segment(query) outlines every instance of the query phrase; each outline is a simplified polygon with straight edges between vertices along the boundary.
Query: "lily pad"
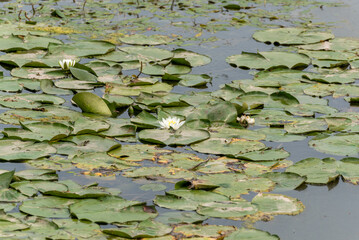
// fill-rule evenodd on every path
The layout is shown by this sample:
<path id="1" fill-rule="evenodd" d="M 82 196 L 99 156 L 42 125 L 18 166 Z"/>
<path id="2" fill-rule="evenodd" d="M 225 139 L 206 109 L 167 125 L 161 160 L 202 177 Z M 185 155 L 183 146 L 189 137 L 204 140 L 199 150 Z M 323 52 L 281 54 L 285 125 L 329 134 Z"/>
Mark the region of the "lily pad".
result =
<path id="1" fill-rule="evenodd" d="M 138 144 L 134 145 L 123 145 L 119 148 L 114 149 L 108 152 L 109 155 L 116 158 L 127 161 L 134 162 L 146 160 L 152 160 L 156 158 L 160 155 L 162 154 L 171 153 L 172 151 L 170 150 L 162 149 L 152 145 L 141 144 Z"/>
<path id="2" fill-rule="evenodd" d="M 152 220 L 146 220 L 144 221 L 129 227 L 121 228 L 112 228 L 104 229 L 103 232 L 108 234 L 126 238 L 132 238 L 130 239 L 139 238 L 150 238 L 159 237 L 167 234 L 171 232 L 173 228 L 169 226 L 159 222 L 156 222 Z"/>
<path id="3" fill-rule="evenodd" d="M 316 31 L 318 32 L 311 31 L 307 29 L 301 28 L 276 28 L 274 29 L 270 29 L 257 31 L 253 34 L 253 38 L 258 41 L 268 43 L 288 45 L 306 44 L 317 43 L 334 38 L 333 34 L 326 32 L 322 32 Z"/>
<path id="4" fill-rule="evenodd" d="M 0 142 L 0 148 L 1 152 L 0 157 L 1 160 L 10 161 L 15 161 L 31 159 L 36 159 L 42 157 L 47 156 L 56 152 L 56 149 L 47 143 L 37 143 L 30 141 L 23 142 L 25 141 L 6 139 L 2 139 Z"/>
<path id="5" fill-rule="evenodd" d="M 340 175 L 337 171 L 338 163 L 335 159 L 331 158 L 327 158 L 322 160 L 317 158 L 308 158 L 303 160 L 302 160 L 287 168 L 286 172 L 290 172 L 299 174 L 299 175 L 307 178 L 306 182 L 314 184 L 326 184 L 330 182 L 335 180 Z"/>
<path id="6" fill-rule="evenodd" d="M 0 99 L 0 104 L 5 107 L 14 108 L 30 108 L 30 109 L 39 107 L 43 104 L 63 104 L 65 101 L 65 99 L 56 96 L 43 94 L 14 94 L 16 95 L 6 96 L 2 96 Z"/>
<path id="7" fill-rule="evenodd" d="M 175 227 L 176 228 L 172 231 L 177 234 L 181 234 L 186 237 L 191 238 L 197 237 L 201 237 L 202 239 L 207 237 L 210 238 L 218 238 L 231 232 L 235 230 L 236 230 L 236 228 L 232 226 L 209 225 L 202 225 L 186 224 L 188 225 L 183 225 Z"/>
<path id="8" fill-rule="evenodd" d="M 256 213 L 258 210 L 256 206 L 245 200 L 241 199 L 237 200 L 224 202 L 213 202 L 200 204 L 196 210 L 199 214 L 211 217 L 224 218 L 226 218 L 236 220 L 240 219 L 242 217 Z"/>
<path id="9" fill-rule="evenodd" d="M 224 240 L 234 240 L 238 239 L 249 240 L 279 240 L 279 237 L 276 235 L 271 235 L 270 233 L 263 231 L 255 229 L 251 229 L 241 228 L 231 233 L 224 238 Z"/>
<path id="10" fill-rule="evenodd" d="M 243 51 L 241 55 L 233 55 L 226 58 L 226 61 L 231 65 L 237 67 L 251 69 L 267 69 L 275 67 L 279 67 L 296 68 L 304 68 L 310 64 L 310 58 L 304 55 L 295 53 L 285 52 L 277 52 L 274 51 L 270 52 L 248 53 Z M 284 63 L 283 59 L 287 59 Z"/>
<path id="11" fill-rule="evenodd" d="M 89 40 L 91 41 L 77 41 L 73 43 L 67 44 L 58 45 L 50 44 L 48 49 L 49 53 L 49 55 L 68 54 L 73 55 L 80 57 L 99 55 L 105 54 L 114 50 L 115 50 L 115 45 L 105 41 L 93 40 Z"/>
<path id="12" fill-rule="evenodd" d="M 228 198 L 222 195 L 208 191 L 200 190 L 193 190 L 181 189 L 179 190 L 174 190 L 166 192 L 166 196 L 160 195 L 156 196 L 154 200 L 155 204 L 161 207 L 180 210 L 195 210 L 200 204 L 205 203 L 210 203 L 216 201 L 228 201 Z"/>
<path id="13" fill-rule="evenodd" d="M 155 144 L 172 145 L 189 145 L 193 143 L 199 142 L 209 138 L 210 136 L 208 132 L 204 130 L 179 129 L 179 130 L 173 132 L 172 130 L 147 129 L 149 130 L 142 130 L 139 134 L 139 139 L 143 141 L 157 143 Z"/>
<path id="14" fill-rule="evenodd" d="M 177 49 L 173 50 L 174 55 L 171 61 L 176 64 L 189 66 L 190 67 L 195 67 L 205 65 L 210 63 L 211 62 L 211 58 L 205 55 L 200 54 L 190 51 L 183 49 Z"/>
<path id="15" fill-rule="evenodd" d="M 145 207 L 143 203 L 136 201 L 130 201 L 117 197 L 108 197 L 101 199 L 88 199 L 82 200 L 70 206 L 71 213 L 79 219 L 83 219 L 88 220 L 93 222 L 112 223 L 124 223 L 134 221 L 143 221 L 147 219 L 156 217 L 157 213 L 154 209 L 149 207 Z"/>
<path id="16" fill-rule="evenodd" d="M 155 219 L 158 221 L 167 224 L 171 224 L 190 223 L 195 223 L 202 222 L 208 218 L 205 216 L 200 215 L 194 212 L 176 211 L 174 212 L 166 212 L 162 213 Z"/>
<path id="17" fill-rule="evenodd" d="M 161 35 L 149 35 L 149 36 L 141 34 L 135 34 L 127 36 L 121 37 L 120 36 L 119 40 L 124 43 L 134 45 L 156 45 L 167 44 L 174 40 L 173 39 L 167 36 Z"/>
<path id="18" fill-rule="evenodd" d="M 279 194 L 258 194 L 257 196 L 253 198 L 252 203 L 253 204 L 257 206 L 259 211 L 265 214 L 276 215 L 296 215 L 304 211 L 304 206 L 301 201 L 297 199 L 283 195 Z"/>
<path id="19" fill-rule="evenodd" d="M 359 150 L 359 135 L 357 134 L 339 134 L 335 135 L 323 137 L 320 137 L 312 139 L 308 144 L 316 150 L 324 153 L 336 155 L 347 156 L 351 156 L 355 157 L 358 156 Z"/>
<path id="20" fill-rule="evenodd" d="M 204 153 L 217 154 L 227 155 L 232 156 L 258 150 L 261 150 L 265 148 L 265 146 L 263 143 L 256 141 L 249 141 L 251 140 L 232 138 L 234 139 L 218 138 L 210 138 L 210 139 L 197 143 L 191 145 L 191 148 L 196 151 Z"/>
<path id="21" fill-rule="evenodd" d="M 22 212 L 35 216 L 55 218 L 69 218 L 70 216 L 69 205 L 76 203 L 79 200 L 55 197 L 49 196 L 43 197 L 37 197 L 32 200 L 24 201 L 19 208 Z"/>
<path id="22" fill-rule="evenodd" d="M 82 93 L 77 93 L 72 99 L 81 109 L 84 112 L 92 113 L 107 116 L 111 116 L 114 114 L 113 113 L 108 105 L 105 101 L 105 100 L 92 93 L 86 92 L 80 92 Z"/>

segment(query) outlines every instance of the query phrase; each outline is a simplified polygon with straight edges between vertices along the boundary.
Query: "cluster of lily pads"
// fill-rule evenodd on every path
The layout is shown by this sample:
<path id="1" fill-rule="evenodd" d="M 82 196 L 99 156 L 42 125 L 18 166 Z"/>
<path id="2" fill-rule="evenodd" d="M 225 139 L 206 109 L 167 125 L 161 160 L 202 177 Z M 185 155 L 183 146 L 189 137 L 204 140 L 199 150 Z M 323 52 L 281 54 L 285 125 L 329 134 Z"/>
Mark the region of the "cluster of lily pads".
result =
<path id="1" fill-rule="evenodd" d="M 244 26 L 267 27 L 273 27 L 284 22 L 304 26 L 323 26 L 323 24 L 310 22 L 309 14 L 311 9 L 322 7 L 337 6 L 341 4 L 324 1 L 307 0 L 294 2 L 289 0 L 263 0 L 249 1 L 245 0 L 223 1 L 213 1 L 201 0 L 193 1 L 187 0 L 175 1 L 172 7 L 172 1 L 164 0 L 155 0 L 151 1 L 141 0 L 120 0 L 112 1 L 108 0 L 102 1 L 89 0 L 85 1 L 67 0 L 59 2 L 54 0 L 44 2 L 37 0 L 29 1 L 15 0 L 3 3 L 0 13 L 0 20 L 4 23 L 18 23 L 27 30 L 60 35 L 66 38 L 70 36 L 73 38 L 82 39 L 84 35 L 93 39 L 101 39 L 120 45 L 124 39 L 135 33 L 154 31 L 165 31 L 172 32 L 170 40 L 179 45 L 190 45 L 198 42 L 203 43 L 219 41 L 218 36 L 212 36 L 207 34 L 239 28 Z M 14 33 L 10 29 L 1 29 L 1 32 Z M 300 17 L 295 17 L 291 14 L 294 9 Z M 148 44 L 148 38 L 143 43 Z M 130 37 L 130 41 L 135 37 Z"/>
<path id="2" fill-rule="evenodd" d="M 65 42 L 47 35 L 39 25 L 0 24 L 0 61 L 5 76 L 0 78 L 0 119 L 5 126 L 0 141 L 0 160 L 14 163 L 24 162 L 35 169 L 16 172 L 3 170 L 0 174 L 0 194 L 3 224 L 0 230 L 0 238 L 73 239 L 129 239 L 148 238 L 165 240 L 174 239 L 279 239 L 279 237 L 256 229 L 203 224 L 209 217 L 243 221 L 249 226 L 257 221 L 268 221 L 279 215 L 296 215 L 304 211 L 304 205 L 297 199 L 281 194 L 305 184 L 326 184 L 340 177 L 345 181 L 355 184 L 359 183 L 358 138 L 359 113 L 355 112 L 341 112 L 328 104 L 327 96 L 344 99 L 351 104 L 358 103 L 359 89 L 355 82 L 359 76 L 357 51 L 359 47 L 359 41 L 333 37 L 332 33 L 301 28 L 280 28 L 258 31 L 252 36 L 256 40 L 277 46 L 275 51 L 254 53 L 246 52 L 228 57 L 226 62 L 235 67 L 258 70 L 252 79 L 235 80 L 212 92 L 199 92 L 175 93 L 172 88 L 179 86 L 191 88 L 204 87 L 211 82 L 211 76 L 204 74 L 191 74 L 192 68 L 209 64 L 212 60 L 208 56 L 180 48 L 169 50 L 153 46 L 173 43 L 173 39 L 167 36 L 134 34 L 117 38 L 124 46 L 119 46 L 107 41 L 91 40 Z M 175 188 L 153 198 L 154 206 L 138 201 L 121 198 L 119 189 L 110 189 L 91 184 L 83 186 L 70 180 L 60 181 L 55 171 L 75 170 L 84 175 L 99 176 L 104 178 L 119 175 L 136 180 L 145 179 L 151 182 L 141 186 L 141 190 L 164 191 L 168 187 L 157 182 L 173 183 Z M 308 138 L 312 149 L 331 155 L 347 156 L 339 161 L 331 157 L 323 159 L 308 158 L 295 163 L 287 159 L 291 155 L 282 148 L 270 148 L 264 143 L 302 141 Z M 246 0 L 238 4 L 224 4 L 223 8 L 229 10 L 251 9 Z M 187 11 L 208 14 L 204 10 L 191 8 L 196 1 L 189 1 L 177 6 Z M 50 19 L 69 17 L 58 9 L 52 12 Z M 160 1 L 136 1 L 143 5 L 164 4 Z M 252 192 L 256 193 L 252 199 L 243 197 Z M 207 7 L 217 7 L 219 3 L 209 3 Z M 96 13 L 88 13 L 95 22 Z M 164 213 L 158 213 L 158 208 L 167 209 Z M 97 5 L 90 0 L 87 7 Z M 126 75 L 127 70 L 137 74 Z M 279 1 L 266 1 L 271 5 Z M 127 7 L 132 1 L 124 1 Z M 174 17 L 183 16 L 173 12 Z"/>

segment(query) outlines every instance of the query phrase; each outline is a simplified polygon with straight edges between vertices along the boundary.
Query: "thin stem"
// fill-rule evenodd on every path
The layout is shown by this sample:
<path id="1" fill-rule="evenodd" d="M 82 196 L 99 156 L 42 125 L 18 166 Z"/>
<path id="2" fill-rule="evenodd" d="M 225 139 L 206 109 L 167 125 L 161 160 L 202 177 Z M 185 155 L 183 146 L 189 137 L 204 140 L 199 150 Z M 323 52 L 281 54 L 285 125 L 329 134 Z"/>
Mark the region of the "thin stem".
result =
<path id="1" fill-rule="evenodd" d="M 143 67 L 143 63 L 144 62 L 140 61 L 141 67 L 140 65 L 139 74 L 135 77 L 138 78 L 142 73 Z"/>
<path id="2" fill-rule="evenodd" d="M 170 10 L 173 11 L 175 0 L 172 0 L 171 6 Z"/>

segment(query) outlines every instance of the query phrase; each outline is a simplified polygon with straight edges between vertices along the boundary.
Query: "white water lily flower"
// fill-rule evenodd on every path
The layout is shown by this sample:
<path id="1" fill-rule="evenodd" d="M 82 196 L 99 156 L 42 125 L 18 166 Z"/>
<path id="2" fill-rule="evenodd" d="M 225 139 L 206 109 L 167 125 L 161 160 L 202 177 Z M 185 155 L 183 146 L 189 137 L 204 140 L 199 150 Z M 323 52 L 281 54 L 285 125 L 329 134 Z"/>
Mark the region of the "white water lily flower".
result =
<path id="1" fill-rule="evenodd" d="M 68 59 L 62 59 L 64 60 L 60 60 L 59 63 L 59 64 L 63 70 L 69 70 L 69 68 L 74 66 L 76 64 L 76 60 Z"/>
<path id="2" fill-rule="evenodd" d="M 172 129 L 176 130 L 180 128 L 185 122 L 180 120 L 178 117 L 170 117 L 163 119 L 160 121 L 159 122 L 161 126 L 161 128 L 168 129 L 172 128 Z"/>
<path id="3" fill-rule="evenodd" d="M 243 115 L 239 118 L 236 119 L 241 123 L 246 123 L 250 125 L 255 124 L 255 119 L 250 117 L 251 116 Z"/>

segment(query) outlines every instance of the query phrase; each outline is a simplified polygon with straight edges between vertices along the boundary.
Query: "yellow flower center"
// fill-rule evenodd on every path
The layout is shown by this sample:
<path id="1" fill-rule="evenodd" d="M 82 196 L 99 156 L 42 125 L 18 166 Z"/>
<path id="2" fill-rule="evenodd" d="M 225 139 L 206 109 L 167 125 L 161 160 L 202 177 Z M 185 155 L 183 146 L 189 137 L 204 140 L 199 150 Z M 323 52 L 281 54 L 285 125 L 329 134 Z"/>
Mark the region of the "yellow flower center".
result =
<path id="1" fill-rule="evenodd" d="M 177 123 L 176 122 L 172 120 L 168 122 L 169 125 L 173 125 Z"/>

